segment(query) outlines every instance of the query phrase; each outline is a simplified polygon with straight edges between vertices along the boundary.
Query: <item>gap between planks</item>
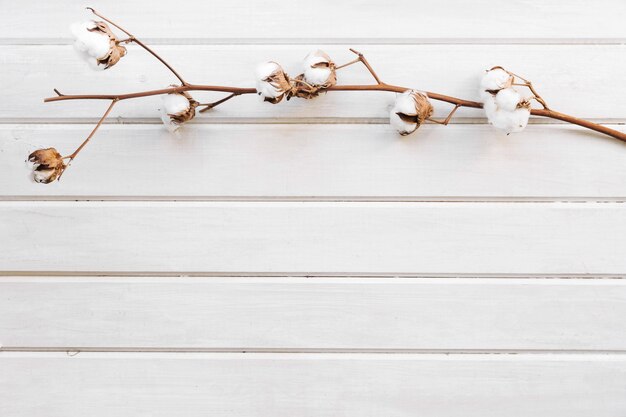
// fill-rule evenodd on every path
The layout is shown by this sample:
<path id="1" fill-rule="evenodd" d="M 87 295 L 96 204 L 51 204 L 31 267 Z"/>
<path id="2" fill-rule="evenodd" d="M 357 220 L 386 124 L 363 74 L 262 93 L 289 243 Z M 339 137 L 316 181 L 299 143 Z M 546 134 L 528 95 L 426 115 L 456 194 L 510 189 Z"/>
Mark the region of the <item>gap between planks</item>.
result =
<path id="1" fill-rule="evenodd" d="M 334 124 L 338 125 L 357 124 L 364 124 L 389 125 L 389 118 L 353 117 L 261 117 L 254 118 L 242 117 L 202 117 L 187 123 L 188 126 L 199 125 L 224 124 L 259 124 L 263 125 L 272 124 Z M 96 124 L 100 118 L 45 118 L 41 117 L 31 118 L 0 118 L 0 125 L 15 125 L 30 124 L 43 125 L 48 124 L 53 125 L 76 124 Z M 102 124 L 113 125 L 162 125 L 161 118 L 127 118 L 120 116 L 106 119 Z M 486 118 L 460 118 L 450 120 L 450 125 L 489 125 Z M 585 120 L 604 125 L 626 125 L 626 118 L 588 118 Z M 529 125 L 571 125 L 567 123 L 552 119 L 532 116 L 529 120 Z M 426 122 L 427 125 L 437 125 L 432 122 Z"/>
<path id="2" fill-rule="evenodd" d="M 267 278 L 288 279 L 326 279 L 330 278 L 373 279 L 379 278 L 386 279 L 417 279 L 421 280 L 440 279 L 474 279 L 478 280 L 482 279 L 497 280 L 507 279 L 540 280 L 617 280 L 626 279 L 626 274 L 530 274 L 502 273 L 421 273 L 417 272 L 413 273 L 375 273 L 353 272 L 340 273 L 334 272 L 309 272 L 305 273 L 299 272 L 261 272 L 241 271 L 237 272 L 185 271 L 165 272 L 155 271 L 24 271 L 0 270 L 0 277 L 33 277 L 47 279 L 62 277 L 69 278 L 99 277 L 108 278 L 234 278 L 263 279 Z"/>
<path id="3" fill-rule="evenodd" d="M 352 202 L 359 203 L 445 203 L 509 203 L 513 204 L 536 203 L 588 203 L 592 204 L 613 203 L 626 203 L 626 196 L 606 197 L 565 196 L 545 197 L 445 197 L 434 196 L 416 197 L 392 196 L 183 196 L 151 196 L 95 195 L 91 196 L 61 195 L 24 196 L 16 195 L 0 195 L 0 202 L 65 202 L 69 201 L 78 202 L 223 202 L 249 202 L 253 203 L 274 202 L 315 202 L 348 203 Z"/>
<path id="4" fill-rule="evenodd" d="M 361 355 L 442 355 L 446 356 L 457 355 L 508 355 L 512 356 L 529 355 L 579 355 L 583 356 L 592 355 L 611 355 L 626 356 L 626 350 L 598 350 L 522 349 L 518 350 L 512 349 L 384 349 L 334 348 L 256 348 L 252 347 L 212 348 L 187 348 L 181 347 L 159 348 L 137 347 L 119 347 L 115 348 L 101 347 L 0 347 L 0 353 L 6 352 L 21 353 L 64 353 L 68 356 L 73 357 L 83 353 L 163 353 L 167 354 L 174 353 L 189 353 L 248 354 L 282 354 L 305 355 L 309 354 L 336 355 L 356 354 Z"/>
<path id="5" fill-rule="evenodd" d="M 291 38 L 287 39 L 283 38 L 152 38 L 148 37 L 141 40 L 150 45 L 166 45 L 170 46 L 189 45 L 299 45 L 308 44 L 331 45 L 364 45 L 368 44 L 373 45 L 565 45 L 621 45 L 626 44 L 626 38 L 538 38 L 534 39 L 526 38 Z M 0 38 L 0 45 L 6 46 L 72 45 L 70 38 L 52 38 Z"/>

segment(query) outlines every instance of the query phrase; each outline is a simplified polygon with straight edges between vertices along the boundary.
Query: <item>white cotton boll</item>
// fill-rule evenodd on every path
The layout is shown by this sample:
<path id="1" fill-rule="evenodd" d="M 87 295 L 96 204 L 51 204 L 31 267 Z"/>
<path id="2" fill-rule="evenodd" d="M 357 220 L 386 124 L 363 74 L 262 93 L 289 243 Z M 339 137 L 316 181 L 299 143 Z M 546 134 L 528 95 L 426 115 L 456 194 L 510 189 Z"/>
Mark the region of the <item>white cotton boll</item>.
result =
<path id="1" fill-rule="evenodd" d="M 169 115 L 174 115 L 188 110 L 190 106 L 189 100 L 181 94 L 168 94 L 162 96 L 161 118 L 166 128 L 172 133 L 179 129 L 183 125 L 176 122 Z"/>
<path id="2" fill-rule="evenodd" d="M 418 123 L 404 120 L 397 114 L 400 113 L 406 115 L 417 115 L 416 102 L 413 96 L 417 92 L 409 90 L 401 94 L 397 95 L 393 108 L 390 111 L 390 125 L 401 134 L 404 135 L 414 132 L 418 127 Z"/>
<path id="3" fill-rule="evenodd" d="M 332 72 L 329 67 L 320 67 L 312 68 L 308 67 L 304 72 L 304 80 L 309 84 L 316 86 L 325 84 L 330 76 Z"/>
<path id="4" fill-rule="evenodd" d="M 490 123 L 495 127 L 508 133 L 514 133 L 522 131 L 527 125 L 531 111 L 527 108 L 520 108 L 513 111 L 498 110 L 494 112 L 491 118 L 489 118 Z"/>
<path id="5" fill-rule="evenodd" d="M 265 62 L 265 63 L 258 65 L 256 69 L 256 89 L 262 99 L 266 97 L 271 98 L 275 98 L 281 95 L 283 93 L 269 82 L 265 80 L 277 71 L 281 70 L 281 66 L 274 62 Z"/>
<path id="6" fill-rule="evenodd" d="M 402 120 L 395 110 L 393 108 L 390 112 L 390 125 L 401 134 L 407 134 L 411 133 L 417 129 L 417 123 L 410 123 Z"/>
<path id="7" fill-rule="evenodd" d="M 501 109 L 512 112 L 516 109 L 521 100 L 520 95 L 514 88 L 511 87 L 500 90 L 496 95 L 495 98 L 496 105 Z"/>
<path id="8" fill-rule="evenodd" d="M 176 114 L 187 110 L 190 104 L 187 98 L 180 94 L 168 94 L 162 96 L 163 108 L 166 114 Z"/>
<path id="9" fill-rule="evenodd" d="M 97 26 L 93 20 L 81 23 L 76 23 L 71 25 L 70 29 L 75 38 L 75 44 L 76 49 L 82 52 L 86 52 L 90 56 L 97 59 L 100 59 L 104 57 L 109 53 L 110 47 L 110 40 L 107 35 L 99 31 L 90 31 Z"/>
<path id="10" fill-rule="evenodd" d="M 304 69 L 304 80 L 309 84 L 317 86 L 326 84 L 333 72 L 330 66 L 331 61 L 327 54 L 320 50 L 316 50 L 308 54 L 305 58 L 303 63 Z M 319 64 L 329 64 L 327 65 L 317 65 Z"/>
<path id="11" fill-rule="evenodd" d="M 481 97 L 483 104 L 483 108 L 486 114 L 488 119 L 490 119 L 498 108 L 496 103 L 495 96 L 485 91 L 481 90 Z"/>
<path id="12" fill-rule="evenodd" d="M 396 99 L 394 105 L 394 110 L 401 113 L 408 114 L 415 114 L 416 112 L 415 101 L 413 97 L 414 91 L 409 90 L 396 96 Z"/>
<path id="13" fill-rule="evenodd" d="M 503 88 L 509 87 L 512 80 L 511 75 L 501 68 L 495 68 L 488 71 L 483 75 L 481 82 L 481 89 L 486 90 L 499 90 Z"/>

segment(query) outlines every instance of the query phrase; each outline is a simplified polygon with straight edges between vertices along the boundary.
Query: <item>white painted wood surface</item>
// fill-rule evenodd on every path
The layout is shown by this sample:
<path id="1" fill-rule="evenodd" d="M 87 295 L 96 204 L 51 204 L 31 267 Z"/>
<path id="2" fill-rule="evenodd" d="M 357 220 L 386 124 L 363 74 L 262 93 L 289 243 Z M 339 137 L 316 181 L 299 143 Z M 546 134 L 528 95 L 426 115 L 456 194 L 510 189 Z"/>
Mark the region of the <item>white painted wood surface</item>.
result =
<path id="1" fill-rule="evenodd" d="M 217 277 L 213 278 L 121 277 L 0 277 L 4 302 L 0 303 L 0 327 L 3 331 L 1 341 L 5 350 L 33 346 L 60 350 L 109 349 L 164 349 L 253 350 L 348 350 L 453 351 L 622 350 L 626 348 L 623 319 L 626 315 L 626 281 L 618 279 L 592 280 L 550 279 L 461 279 L 301 278 Z"/>
<path id="2" fill-rule="evenodd" d="M 626 101 L 619 81 L 626 71 L 626 3 L 620 0 L 539 2 L 518 0 L 495 4 L 491 1 L 383 2 L 366 1 L 301 3 L 232 1 L 192 1 L 175 5 L 143 1 L 36 1 L 3 3 L 0 30 L 0 78 L 4 87 L 0 111 L 0 415 L 34 417 L 217 415 L 242 416 L 617 416 L 626 414 L 626 290 L 626 168 L 624 144 L 578 128 L 535 117 L 524 133 L 507 136 L 491 130 L 479 110 L 461 110 L 450 127 L 424 125 L 415 136 L 400 138 L 386 125 L 391 93 L 332 93 L 311 101 L 294 100 L 274 106 L 244 96 L 197 118 L 177 137 L 168 136 L 158 123 L 158 96 L 121 105 L 59 183 L 46 187 L 29 183 L 23 161 L 34 148 L 54 146 L 66 154 L 87 134 L 104 109 L 102 102 L 42 104 L 55 87 L 66 93 L 127 92 L 166 86 L 174 79 L 143 51 L 131 46 L 127 57 L 111 71 L 91 73 L 73 53 L 67 31 L 70 22 L 87 16 L 80 8 L 92 5 L 150 43 L 192 81 L 251 87 L 255 64 L 276 59 L 294 74 L 304 54 L 320 46 L 341 63 L 352 58 L 348 46 L 363 51 L 386 82 L 477 100 L 477 79 L 485 68 L 499 64 L 530 78 L 553 108 L 624 130 Z M 370 83 L 365 70 L 354 65 L 338 74 L 341 83 Z M 449 106 L 436 103 L 436 116 L 446 115 Z M 196 98 L 210 100 L 221 96 L 207 93 Z"/>
<path id="3" fill-rule="evenodd" d="M 24 272 L 69 271 L 108 272 L 228 273 L 241 274 L 271 273 L 304 275 L 327 274 L 509 274 L 620 274 L 625 270 L 626 220 L 623 203 L 447 203 L 249 202 L 6 202 L 0 205 L 0 235 L 13 237 L 0 243 L 4 270 Z"/>
<path id="4" fill-rule="evenodd" d="M 243 0 L 215 1 L 190 0 L 179 7 L 162 8 L 144 0 L 125 3 L 122 8 L 117 2 L 110 0 L 81 1 L 61 0 L 51 3 L 45 0 L 32 0 L 27 7 L 19 3 L 6 3 L 4 10 L 10 17 L 0 29 L 0 37 L 14 41 L 68 40 L 67 21 L 87 17 L 80 6 L 92 6 L 112 18 L 123 21 L 133 33 L 171 43 L 202 41 L 209 42 L 247 42 L 266 43 L 274 41 L 313 39 L 322 42 L 333 42 L 337 39 L 372 39 L 384 42 L 404 40 L 472 40 L 483 39 L 508 42 L 519 40 L 533 41 L 547 38 L 553 41 L 578 41 L 585 38 L 597 42 L 623 40 L 626 36 L 623 22 L 626 6 L 620 0 L 597 0 L 591 8 L 587 1 L 581 0 L 546 2 L 511 1 L 494 6 L 493 1 L 475 0 L 470 8 L 464 0 L 440 0 L 429 5 L 417 4 L 410 0 L 400 0 L 391 5 L 376 1 L 342 2 L 323 0 L 291 7 L 280 0 L 271 0 L 256 4 Z"/>
<path id="5" fill-rule="evenodd" d="M 105 125 L 90 145 L 73 163 L 63 181 L 44 186 L 26 181 L 30 171 L 23 158 L 33 150 L 53 144 L 68 153 L 92 127 L 84 124 L 70 125 L 31 124 L 26 125 L 0 125 L 0 148 L 8 171 L 0 179 L 0 198 L 57 199 L 246 199 L 421 200 L 510 200 L 609 199 L 620 201 L 626 199 L 626 157 L 623 143 L 582 132 L 579 127 L 535 125 L 528 127 L 524 134 L 507 136 L 489 126 L 481 125 L 423 126 L 416 136 L 400 137 L 387 125 L 337 124 L 224 124 L 187 126 L 179 137 L 172 137 L 159 125 Z M 619 130 L 625 130 L 624 125 L 612 125 Z"/>
<path id="6" fill-rule="evenodd" d="M 517 417 L 588 416 L 611 417 L 621 415 L 626 406 L 626 384 L 614 383 L 626 379 L 626 362 L 624 356 L 610 356 L 599 354 L 577 355 L 481 355 L 267 354 L 93 353 L 25 353 L 3 352 L 0 356 L 3 371 L 0 375 L 0 411 L 5 415 L 45 415 L 50 417 L 81 416 L 108 417 L 112 415 L 161 417 L 183 414 L 191 417 L 211 415 L 247 416 L 253 415 L 344 416 L 408 416 L 417 414 L 430 417 L 498 417 L 504 415 Z"/>

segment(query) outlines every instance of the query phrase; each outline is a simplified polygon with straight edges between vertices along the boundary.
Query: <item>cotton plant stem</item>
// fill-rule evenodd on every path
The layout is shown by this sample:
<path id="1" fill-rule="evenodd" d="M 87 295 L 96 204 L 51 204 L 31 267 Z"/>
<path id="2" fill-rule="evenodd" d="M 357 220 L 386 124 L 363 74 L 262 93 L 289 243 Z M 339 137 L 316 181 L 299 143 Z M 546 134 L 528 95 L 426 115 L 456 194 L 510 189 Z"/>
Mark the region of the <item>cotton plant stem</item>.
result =
<path id="1" fill-rule="evenodd" d="M 53 97 L 46 98 L 43 102 L 51 102 L 71 100 L 84 100 L 88 99 L 101 100 L 123 100 L 188 91 L 210 91 L 231 93 L 228 99 L 235 97 L 231 94 L 238 95 L 255 94 L 257 89 L 225 86 L 187 84 L 182 86 L 124 94 L 90 95 L 67 95 L 63 94 Z M 585 120 L 551 110 L 543 109 L 532 109 L 530 114 L 559 120 L 574 124 L 602 133 L 622 141 L 626 142 L 626 133 L 622 132 Z M 338 85 L 322 90 L 327 92 L 336 91 L 383 91 L 401 93 L 410 89 L 406 87 L 396 86 L 384 83 L 368 85 Z M 425 92 L 430 99 L 446 102 L 459 107 L 482 108 L 482 103 L 463 99 L 432 92 Z"/>
<path id="2" fill-rule="evenodd" d="M 119 100 L 114 98 L 107 109 L 91 132 L 88 136 L 76 150 L 71 154 L 67 156 L 63 157 L 63 159 L 69 159 L 66 167 L 63 171 L 59 176 L 59 180 L 69 165 L 76 157 L 80 152 L 87 144 L 95 134 L 102 124 L 106 118 L 107 118 L 114 106 Z"/>
<path id="3" fill-rule="evenodd" d="M 106 17 L 100 14 L 94 9 L 90 7 L 87 7 L 87 10 L 89 10 L 95 15 L 114 26 L 126 34 L 129 38 L 125 40 L 120 41 L 125 43 L 134 42 L 156 58 L 158 60 L 172 72 L 175 77 L 179 79 L 182 85 L 187 85 L 186 81 L 181 77 L 175 69 L 154 51 L 137 38 L 131 33 Z"/>

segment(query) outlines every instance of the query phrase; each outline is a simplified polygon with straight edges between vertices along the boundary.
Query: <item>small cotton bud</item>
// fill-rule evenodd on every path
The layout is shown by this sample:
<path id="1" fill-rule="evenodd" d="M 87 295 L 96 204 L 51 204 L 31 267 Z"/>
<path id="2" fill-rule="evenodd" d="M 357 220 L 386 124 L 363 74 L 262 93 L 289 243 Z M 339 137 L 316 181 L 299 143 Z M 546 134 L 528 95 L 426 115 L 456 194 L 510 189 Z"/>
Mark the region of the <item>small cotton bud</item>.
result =
<path id="1" fill-rule="evenodd" d="M 433 112 L 433 108 L 428 99 L 425 93 L 413 90 L 409 90 L 397 96 L 393 107 L 390 112 L 390 124 L 402 135 L 407 135 L 417 130 L 422 123 L 431 116 Z"/>
<path id="2" fill-rule="evenodd" d="M 189 93 L 182 91 L 184 92 L 173 93 L 162 96 L 161 118 L 165 126 L 170 132 L 174 132 L 180 128 L 187 121 L 192 120 L 195 116 L 195 110 L 199 103 L 193 99 Z"/>
<path id="3" fill-rule="evenodd" d="M 93 69 L 106 69 L 111 67 L 117 63 L 126 53 L 126 48 L 120 45 L 118 39 L 105 22 L 98 22 L 91 20 L 81 23 L 75 23 L 70 26 L 70 30 L 75 39 L 74 47 L 89 64 Z"/>
<path id="4" fill-rule="evenodd" d="M 275 104 L 281 101 L 285 95 L 291 88 L 289 78 L 280 65 L 275 62 L 271 61 L 259 65 L 256 70 L 256 86 L 257 94 L 265 101 Z"/>
<path id="5" fill-rule="evenodd" d="M 38 149 L 31 153 L 27 160 L 33 164 L 33 178 L 36 183 L 49 183 L 54 181 L 59 178 L 62 173 L 65 169 L 66 165 L 60 153 L 54 148 Z"/>
<path id="6" fill-rule="evenodd" d="M 307 55 L 304 60 L 304 70 L 303 77 L 305 82 L 313 86 L 327 88 L 335 85 L 337 80 L 336 77 L 335 64 L 327 54 L 320 50 L 316 50 Z"/>
<path id="7" fill-rule="evenodd" d="M 497 91 L 511 86 L 515 77 L 500 67 L 495 67 L 490 70 L 486 71 L 482 78 L 481 83 L 481 89 L 488 91 Z"/>

